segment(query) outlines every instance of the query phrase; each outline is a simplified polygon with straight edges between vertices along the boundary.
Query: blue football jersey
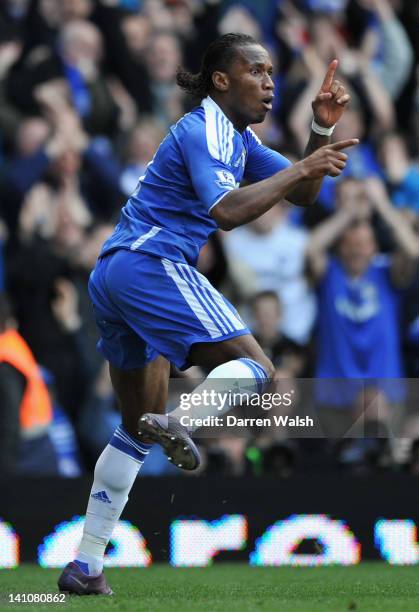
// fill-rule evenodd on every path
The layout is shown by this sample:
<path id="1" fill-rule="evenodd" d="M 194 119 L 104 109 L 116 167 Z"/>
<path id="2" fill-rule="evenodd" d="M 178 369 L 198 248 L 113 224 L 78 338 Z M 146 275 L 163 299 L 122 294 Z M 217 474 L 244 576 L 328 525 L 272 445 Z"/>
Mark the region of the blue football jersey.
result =
<path id="1" fill-rule="evenodd" d="M 183 117 L 171 128 L 141 178 L 135 191 L 122 209 L 120 220 L 113 233 L 103 246 L 101 255 L 116 249 L 128 249 L 195 265 L 201 248 L 218 226 L 209 213 L 228 192 L 239 187 L 243 177 L 250 182 L 262 180 L 289 166 L 290 162 L 285 157 L 263 145 L 251 129 L 247 128 L 243 133 L 239 133 L 217 104 L 208 96 L 201 104 Z"/>
<path id="2" fill-rule="evenodd" d="M 403 381 L 399 380 L 404 376 L 401 348 L 399 322 L 400 292 L 393 288 L 390 277 L 390 259 L 386 256 L 376 254 L 369 266 L 359 278 L 353 279 L 348 275 L 339 259 L 332 257 L 325 275 L 318 289 L 319 305 L 318 309 L 317 358 L 316 373 L 317 400 L 320 404 L 344 407 L 351 404 L 364 386 L 375 386 L 383 392 L 390 402 L 403 402 L 405 391 Z M 330 379 L 324 384 L 321 379 Z M 374 378 L 374 383 L 367 381 Z"/>

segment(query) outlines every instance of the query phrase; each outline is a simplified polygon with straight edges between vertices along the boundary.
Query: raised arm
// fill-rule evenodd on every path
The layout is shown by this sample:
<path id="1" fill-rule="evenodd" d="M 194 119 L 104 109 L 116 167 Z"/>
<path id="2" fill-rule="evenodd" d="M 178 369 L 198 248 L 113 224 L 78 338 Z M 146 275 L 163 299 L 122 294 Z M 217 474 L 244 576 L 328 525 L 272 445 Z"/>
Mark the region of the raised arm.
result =
<path id="1" fill-rule="evenodd" d="M 357 217 L 357 212 L 355 206 L 345 206 L 312 230 L 306 251 L 306 255 L 308 270 L 310 276 L 314 282 L 320 281 L 327 267 L 328 257 L 327 253 L 330 248 Z"/>
<path id="2" fill-rule="evenodd" d="M 391 231 L 397 247 L 401 251 L 408 257 L 413 259 L 419 257 L 419 238 L 404 217 L 393 205 L 389 198 L 383 182 L 379 178 L 370 178 L 365 181 L 366 190 L 373 208 L 381 218 Z"/>
<path id="3" fill-rule="evenodd" d="M 419 255 L 419 238 L 401 213 L 395 209 L 388 196 L 384 184 L 380 179 L 374 178 L 366 179 L 366 188 L 372 207 L 377 213 L 390 230 L 396 244 L 396 251 L 392 259 L 392 263 L 390 271 L 393 284 L 401 288 L 408 285 L 411 281 L 415 272 Z"/>
<path id="4" fill-rule="evenodd" d="M 316 97 L 312 103 L 313 115 L 312 129 L 304 155 L 305 158 L 320 148 L 326 146 L 330 143 L 330 138 L 334 127 L 341 118 L 350 99 L 350 95 L 346 92 L 345 88 L 341 82 L 335 79 L 335 74 L 338 64 L 338 60 L 334 59 L 330 64 L 320 89 Z M 321 187 L 323 176 L 297 185 L 292 191 L 288 193 L 287 198 L 291 203 L 306 206 L 311 204 L 316 200 Z"/>
<path id="5" fill-rule="evenodd" d="M 414 61 L 414 54 L 411 42 L 391 3 L 387 0 L 358 0 L 359 3 L 374 14 L 378 21 L 379 33 L 379 40 L 376 44 L 380 49 L 380 61 L 375 67 L 378 76 L 392 100 L 396 100 L 407 81 Z M 366 47 L 365 40 L 369 41 L 372 30 L 367 30 L 362 46 Z"/>

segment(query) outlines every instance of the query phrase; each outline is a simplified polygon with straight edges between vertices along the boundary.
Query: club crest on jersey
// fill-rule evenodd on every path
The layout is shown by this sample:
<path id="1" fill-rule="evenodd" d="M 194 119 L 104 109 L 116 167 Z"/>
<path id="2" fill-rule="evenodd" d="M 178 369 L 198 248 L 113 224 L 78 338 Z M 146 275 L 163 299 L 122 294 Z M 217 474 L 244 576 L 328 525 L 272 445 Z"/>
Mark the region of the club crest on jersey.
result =
<path id="1" fill-rule="evenodd" d="M 222 170 L 217 170 L 215 172 L 218 178 L 216 182 L 217 185 L 221 187 L 233 188 L 236 187 L 236 181 L 232 173 Z"/>

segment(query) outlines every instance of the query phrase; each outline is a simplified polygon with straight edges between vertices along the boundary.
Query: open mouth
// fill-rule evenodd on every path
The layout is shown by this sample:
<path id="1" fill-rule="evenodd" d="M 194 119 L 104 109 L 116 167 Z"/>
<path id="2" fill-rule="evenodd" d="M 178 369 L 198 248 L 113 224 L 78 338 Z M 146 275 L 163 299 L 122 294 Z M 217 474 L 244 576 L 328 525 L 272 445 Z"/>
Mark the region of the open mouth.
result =
<path id="1" fill-rule="evenodd" d="M 273 97 L 268 97 L 270 98 L 264 98 L 266 99 L 262 100 L 262 104 L 267 111 L 273 110 L 272 109 L 272 103 Z"/>

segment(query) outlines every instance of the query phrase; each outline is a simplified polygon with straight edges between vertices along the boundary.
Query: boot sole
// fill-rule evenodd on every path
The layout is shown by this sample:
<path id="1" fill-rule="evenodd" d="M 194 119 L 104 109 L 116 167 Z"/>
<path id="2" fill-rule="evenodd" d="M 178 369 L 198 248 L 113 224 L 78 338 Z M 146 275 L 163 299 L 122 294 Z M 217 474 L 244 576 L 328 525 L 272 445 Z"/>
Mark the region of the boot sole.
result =
<path id="1" fill-rule="evenodd" d="M 199 453 L 194 444 L 187 440 L 165 429 L 155 420 L 150 416 L 144 415 L 139 419 L 138 433 L 144 434 L 152 441 L 161 445 L 169 461 L 178 467 L 185 470 L 190 471 L 197 469 L 200 464 Z"/>

